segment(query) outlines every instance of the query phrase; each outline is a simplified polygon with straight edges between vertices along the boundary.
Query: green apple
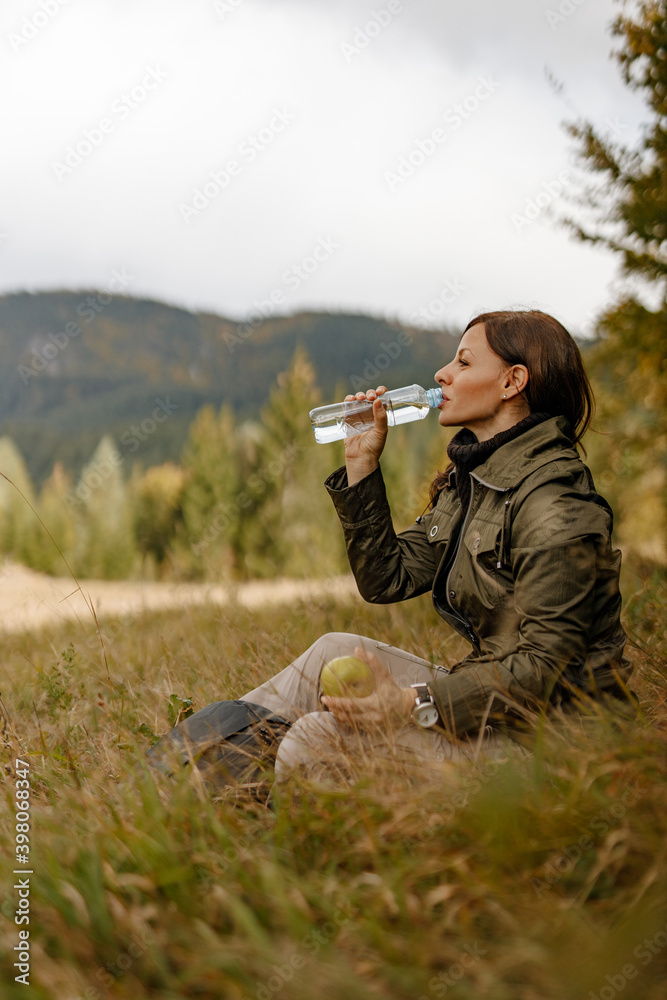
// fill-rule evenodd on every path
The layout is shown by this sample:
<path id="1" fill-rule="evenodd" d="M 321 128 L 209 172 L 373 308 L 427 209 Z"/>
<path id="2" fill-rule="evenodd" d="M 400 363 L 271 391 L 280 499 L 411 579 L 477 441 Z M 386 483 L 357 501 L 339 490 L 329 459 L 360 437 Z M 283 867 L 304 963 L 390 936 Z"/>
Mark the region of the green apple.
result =
<path id="1" fill-rule="evenodd" d="M 323 668 L 320 680 L 321 690 L 324 695 L 335 697 L 366 697 L 375 691 L 375 681 L 374 676 L 368 664 L 355 656 L 340 656 L 329 661 Z"/>

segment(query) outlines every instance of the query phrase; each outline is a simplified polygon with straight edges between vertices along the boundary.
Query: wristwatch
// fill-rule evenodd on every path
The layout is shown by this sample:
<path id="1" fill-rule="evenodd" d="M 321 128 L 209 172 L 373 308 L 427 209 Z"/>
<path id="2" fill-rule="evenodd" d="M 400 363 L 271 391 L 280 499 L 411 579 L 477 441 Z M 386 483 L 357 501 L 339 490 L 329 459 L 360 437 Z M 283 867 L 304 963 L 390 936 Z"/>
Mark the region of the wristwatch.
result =
<path id="1" fill-rule="evenodd" d="M 418 683 L 410 685 L 415 691 L 415 705 L 412 711 L 412 719 L 419 726 L 423 728 L 430 728 L 436 725 L 439 720 L 439 713 L 427 683 Z"/>

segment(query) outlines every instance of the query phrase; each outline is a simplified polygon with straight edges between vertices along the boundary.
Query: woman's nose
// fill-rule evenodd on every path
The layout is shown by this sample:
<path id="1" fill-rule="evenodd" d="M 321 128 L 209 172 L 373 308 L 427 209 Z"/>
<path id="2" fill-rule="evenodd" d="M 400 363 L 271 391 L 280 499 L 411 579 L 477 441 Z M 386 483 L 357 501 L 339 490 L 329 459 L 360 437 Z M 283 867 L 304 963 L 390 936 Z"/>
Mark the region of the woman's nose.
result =
<path id="1" fill-rule="evenodd" d="M 450 377 L 448 369 L 449 366 L 445 366 L 436 372 L 434 376 L 434 380 L 439 383 L 447 383 L 450 381 Z"/>

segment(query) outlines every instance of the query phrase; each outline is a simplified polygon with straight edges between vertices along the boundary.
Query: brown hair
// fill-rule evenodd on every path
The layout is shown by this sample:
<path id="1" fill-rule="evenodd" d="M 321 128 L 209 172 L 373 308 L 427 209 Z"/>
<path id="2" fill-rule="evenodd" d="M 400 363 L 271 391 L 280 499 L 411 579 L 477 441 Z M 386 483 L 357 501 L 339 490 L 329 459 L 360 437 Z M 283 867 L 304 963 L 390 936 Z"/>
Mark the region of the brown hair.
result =
<path id="1" fill-rule="evenodd" d="M 489 348 L 509 366 L 520 364 L 528 368 L 529 378 L 523 395 L 532 413 L 547 413 L 552 416 L 564 415 L 568 420 L 572 442 L 576 447 L 589 425 L 594 411 L 593 394 L 578 346 L 563 325 L 551 316 L 538 310 L 500 311 L 479 314 L 468 323 L 466 330 L 483 323 Z M 446 482 L 451 465 L 444 473 L 439 472 L 431 485 L 430 496 L 432 504 Z"/>

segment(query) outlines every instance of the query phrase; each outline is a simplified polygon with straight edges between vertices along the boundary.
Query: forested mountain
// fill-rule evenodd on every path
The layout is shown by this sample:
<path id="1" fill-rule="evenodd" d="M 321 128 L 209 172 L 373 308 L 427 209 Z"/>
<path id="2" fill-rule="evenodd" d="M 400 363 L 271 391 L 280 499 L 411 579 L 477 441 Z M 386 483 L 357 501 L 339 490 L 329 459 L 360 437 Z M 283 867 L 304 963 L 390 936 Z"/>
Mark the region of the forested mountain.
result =
<path id="1" fill-rule="evenodd" d="M 434 370 L 454 355 L 456 339 L 446 333 L 417 329 L 364 315 L 340 313 L 302 313 L 290 316 L 259 316 L 240 322 L 209 313 L 195 313 L 163 303 L 92 290 L 10 294 L 0 298 L 0 436 L 9 434 L 25 458 L 31 475 L 37 485 L 50 474 L 57 459 L 74 474 L 89 457 L 105 432 L 147 465 L 178 458 L 194 415 L 207 403 L 229 405 L 238 419 L 253 418 L 266 401 L 278 374 L 288 368 L 297 347 L 302 347 L 313 364 L 324 402 L 338 398 L 339 393 L 384 382 L 392 387 L 413 382 L 431 385 Z M 159 420 L 167 411 L 169 420 Z"/>

